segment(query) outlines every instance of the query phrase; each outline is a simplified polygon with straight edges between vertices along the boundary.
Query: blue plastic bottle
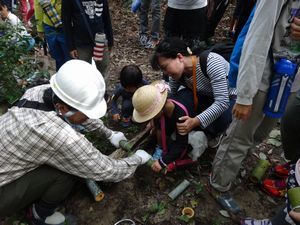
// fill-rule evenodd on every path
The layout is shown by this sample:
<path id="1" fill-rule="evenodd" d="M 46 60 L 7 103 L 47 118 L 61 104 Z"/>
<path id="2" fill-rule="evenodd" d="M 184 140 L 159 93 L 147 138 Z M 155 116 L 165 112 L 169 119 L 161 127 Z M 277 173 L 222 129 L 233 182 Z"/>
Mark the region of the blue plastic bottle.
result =
<path id="1" fill-rule="evenodd" d="M 141 5 L 141 0 L 133 0 L 131 8 L 131 10 L 134 14 L 135 13 L 138 11 Z"/>
<path id="2" fill-rule="evenodd" d="M 282 117 L 283 113 L 284 113 L 288 98 L 290 94 L 292 84 L 294 80 L 297 70 L 297 65 L 291 61 L 286 59 L 281 59 L 275 63 L 274 68 L 274 73 L 268 93 L 267 100 L 264 107 L 264 112 L 266 116 L 274 118 L 278 118 Z"/>

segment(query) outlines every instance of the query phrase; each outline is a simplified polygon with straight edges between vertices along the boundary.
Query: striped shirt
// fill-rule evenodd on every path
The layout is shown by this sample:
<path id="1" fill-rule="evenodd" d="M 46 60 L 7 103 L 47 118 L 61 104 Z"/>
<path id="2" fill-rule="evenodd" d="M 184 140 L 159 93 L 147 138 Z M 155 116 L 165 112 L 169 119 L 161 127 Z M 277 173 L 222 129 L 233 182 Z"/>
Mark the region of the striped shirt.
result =
<path id="1" fill-rule="evenodd" d="M 229 106 L 229 96 L 236 95 L 236 89 L 229 88 L 227 77 L 229 70 L 229 63 L 221 56 L 215 53 L 211 52 L 208 56 L 207 61 L 207 72 L 208 78 L 203 74 L 201 70 L 200 63 L 197 64 L 196 69 L 196 84 L 197 92 L 204 95 L 211 96 L 214 98 L 214 103 L 204 111 L 200 113 L 197 117 L 200 121 L 202 128 L 205 128 L 218 118 Z M 171 90 L 171 94 L 176 93 L 180 85 L 184 85 L 193 90 L 193 77 L 184 76 L 183 82 L 181 81 L 176 81 L 170 77 L 169 83 Z M 199 99 L 199 104 L 201 104 L 201 99 Z"/>
<path id="2" fill-rule="evenodd" d="M 0 117 L 0 183 L 0 187 L 5 185 L 15 180 L 42 165 L 48 165 L 62 171 L 84 178 L 89 178 L 94 180 L 117 181 L 127 178 L 135 171 L 137 166 L 141 163 L 141 159 L 137 156 L 133 155 L 131 157 L 115 160 L 104 155 L 89 142 L 81 133 L 77 132 L 67 123 L 63 120 L 53 111 L 45 111 L 27 108 L 12 107 L 9 111 Z M 43 103 L 43 93 L 50 85 L 41 85 L 28 90 L 22 98 L 32 101 L 37 101 Z M 88 120 L 83 124 L 87 130 L 91 130 L 96 129 L 107 136 L 111 135 L 112 131 L 104 126 L 101 120 Z"/>

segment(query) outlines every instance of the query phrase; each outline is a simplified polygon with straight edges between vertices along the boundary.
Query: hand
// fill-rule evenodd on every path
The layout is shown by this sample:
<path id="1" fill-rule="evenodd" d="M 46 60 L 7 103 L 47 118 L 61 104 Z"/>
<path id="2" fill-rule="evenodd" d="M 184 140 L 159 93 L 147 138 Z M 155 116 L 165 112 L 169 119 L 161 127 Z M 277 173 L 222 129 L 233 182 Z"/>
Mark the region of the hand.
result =
<path id="1" fill-rule="evenodd" d="M 188 116 L 184 116 L 179 118 L 180 121 L 185 121 L 182 123 L 177 123 L 177 129 L 179 134 L 181 135 L 185 135 L 189 133 L 192 129 L 198 126 L 200 126 L 200 120 L 196 117 L 192 118 Z"/>
<path id="2" fill-rule="evenodd" d="M 252 108 L 252 105 L 244 105 L 236 103 L 235 104 L 232 111 L 233 117 L 234 115 L 237 119 L 241 119 L 245 121 L 250 117 Z"/>
<path id="3" fill-rule="evenodd" d="M 300 18 L 294 17 L 294 18 L 291 24 L 291 32 L 290 34 L 291 38 L 292 38 L 296 40 L 300 40 Z"/>
<path id="4" fill-rule="evenodd" d="M 151 167 L 154 172 L 159 173 L 162 169 L 162 168 L 158 161 L 154 161 Z"/>
<path id="5" fill-rule="evenodd" d="M 112 131 L 112 133 L 110 137 L 108 139 L 110 140 L 111 144 L 112 144 L 117 148 L 119 148 L 119 143 L 121 140 L 125 140 L 126 141 L 127 139 L 123 133 L 118 131 Z"/>
<path id="6" fill-rule="evenodd" d="M 75 48 L 75 50 L 70 51 L 70 57 L 74 59 L 77 59 L 78 57 L 78 52 Z"/>
<path id="7" fill-rule="evenodd" d="M 114 121 L 119 121 L 120 119 L 120 115 L 118 114 L 114 114 L 113 113 L 112 118 Z"/>
<path id="8" fill-rule="evenodd" d="M 38 32 L 38 37 L 42 40 L 44 40 L 45 36 L 44 37 L 44 32 Z"/>
<path id="9" fill-rule="evenodd" d="M 140 149 L 138 150 L 133 154 L 141 158 L 142 161 L 141 164 L 145 164 L 147 162 L 151 159 L 151 155 L 146 152 L 146 151 Z"/>
<path id="10" fill-rule="evenodd" d="M 300 212 L 297 212 L 293 210 L 289 212 L 289 216 L 297 222 L 300 222 Z"/>

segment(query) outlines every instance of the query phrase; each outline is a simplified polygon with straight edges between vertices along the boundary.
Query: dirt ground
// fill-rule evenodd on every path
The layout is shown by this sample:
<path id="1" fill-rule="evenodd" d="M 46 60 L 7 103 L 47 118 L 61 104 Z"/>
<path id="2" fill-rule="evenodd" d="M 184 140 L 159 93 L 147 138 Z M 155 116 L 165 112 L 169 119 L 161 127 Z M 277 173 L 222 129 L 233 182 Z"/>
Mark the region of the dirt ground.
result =
<path id="1" fill-rule="evenodd" d="M 223 217 L 220 205 L 213 199 L 207 190 L 208 177 L 211 170 L 211 164 L 217 149 L 208 149 L 200 159 L 199 163 L 191 167 L 164 175 L 160 174 L 155 174 L 146 166 L 139 167 L 133 177 L 118 183 L 108 183 L 98 182 L 105 195 L 104 200 L 95 203 L 87 187 L 83 182 L 78 184 L 71 196 L 60 209 L 66 213 L 75 215 L 78 219 L 78 225 L 115 225 L 120 219 L 129 218 L 137 224 L 145 224 L 177 225 L 181 224 L 216 225 L 225 225 L 236 224 L 232 218 Z M 152 50 L 141 49 L 138 42 L 138 20 L 137 15 L 133 14 L 122 0 L 109 1 L 113 24 L 115 44 L 108 83 L 108 90 L 110 94 L 118 80 L 118 75 L 122 67 L 129 64 L 138 64 L 147 80 L 153 81 L 160 78 L 159 72 L 153 72 L 149 64 L 149 60 Z M 283 203 L 283 199 L 275 198 L 269 196 L 260 190 L 259 186 L 250 182 L 248 178 L 258 159 L 254 154 L 249 154 L 233 187 L 231 193 L 242 209 L 242 216 L 261 218 L 269 218 L 274 215 L 279 206 Z M 281 146 L 276 147 L 266 141 L 253 149 L 255 154 L 263 153 L 274 163 L 283 162 L 281 157 L 282 151 Z M 134 125 L 129 128 L 125 129 L 111 122 L 108 117 L 103 120 L 111 129 L 123 131 L 129 139 L 140 133 L 146 127 Z M 185 179 L 190 181 L 191 185 L 173 201 L 169 198 L 168 193 Z M 233 6 L 231 4 L 216 33 L 217 39 L 223 39 L 225 30 L 228 26 Z M 91 136 L 99 150 L 105 154 L 109 154 L 115 149 L 106 141 L 102 141 L 97 137 Z M 181 212 L 184 207 L 193 207 L 196 216 L 192 220 L 185 222 L 185 218 L 181 216 Z M 140 147 L 145 147 L 147 142 Z"/>
<path id="2" fill-rule="evenodd" d="M 146 166 L 138 168 L 135 175 L 131 178 L 115 184 L 99 183 L 105 194 L 104 200 L 100 202 L 95 202 L 84 184 L 80 186 L 66 205 L 67 211 L 78 216 L 80 224 L 93 225 L 112 225 L 124 218 L 132 219 L 137 224 L 152 224 L 171 225 L 187 224 L 181 216 L 181 210 L 185 207 L 194 207 L 195 217 L 188 224 L 219 225 L 225 225 L 235 224 L 234 220 L 222 216 L 220 212 L 221 208 L 207 191 L 207 184 L 212 162 L 216 149 L 208 149 L 200 159 L 198 164 L 189 168 L 165 175 L 155 174 Z M 109 92 L 113 91 L 114 85 L 117 81 L 119 72 L 123 66 L 133 63 L 139 65 L 146 79 L 152 81 L 160 78 L 160 74 L 152 70 L 149 64 L 149 57 L 153 51 L 140 48 L 138 41 L 138 16 L 133 14 L 119 1 L 110 2 L 115 40 L 115 44 L 108 88 Z M 242 216 L 261 218 L 270 218 L 275 214 L 284 199 L 272 198 L 261 191 L 258 185 L 252 184 L 248 178 L 258 159 L 255 155 L 250 154 L 243 164 L 241 172 L 231 192 L 235 199 L 243 210 Z M 265 142 L 253 150 L 257 155 L 262 152 L 273 162 L 282 162 L 281 155 L 282 149 Z M 167 194 L 185 179 L 193 183 L 180 195 L 172 202 Z M 224 39 L 225 30 L 228 26 L 233 5 L 231 5 L 217 30 L 216 35 L 217 40 Z M 107 124 L 114 129 L 123 131 L 128 137 L 132 137 L 144 129 L 135 125 L 128 130 L 114 124 L 107 120 Z M 162 10 L 166 9 L 164 4 Z M 110 152 L 111 148 L 106 150 Z"/>

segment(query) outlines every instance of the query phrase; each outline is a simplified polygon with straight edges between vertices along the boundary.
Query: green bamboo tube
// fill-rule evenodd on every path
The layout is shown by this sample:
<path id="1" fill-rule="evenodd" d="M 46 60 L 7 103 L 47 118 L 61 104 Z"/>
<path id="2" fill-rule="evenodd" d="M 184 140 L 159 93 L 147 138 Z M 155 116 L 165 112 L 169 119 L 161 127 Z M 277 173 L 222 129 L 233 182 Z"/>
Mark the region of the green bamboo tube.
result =
<path id="1" fill-rule="evenodd" d="M 102 200 L 104 197 L 105 196 L 104 193 L 99 186 L 95 181 L 90 179 L 87 179 L 85 180 L 87 185 L 95 200 L 96 201 L 98 202 Z"/>
<path id="2" fill-rule="evenodd" d="M 179 185 L 168 194 L 169 197 L 173 200 L 177 198 L 190 184 L 190 182 L 188 180 L 184 179 Z"/>
<path id="3" fill-rule="evenodd" d="M 121 140 L 119 143 L 119 146 L 123 149 L 129 152 L 130 151 L 132 150 L 133 144 L 133 142 L 132 144 L 129 140 L 129 142 L 125 140 Z"/>

